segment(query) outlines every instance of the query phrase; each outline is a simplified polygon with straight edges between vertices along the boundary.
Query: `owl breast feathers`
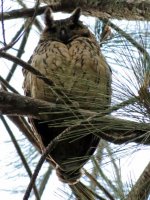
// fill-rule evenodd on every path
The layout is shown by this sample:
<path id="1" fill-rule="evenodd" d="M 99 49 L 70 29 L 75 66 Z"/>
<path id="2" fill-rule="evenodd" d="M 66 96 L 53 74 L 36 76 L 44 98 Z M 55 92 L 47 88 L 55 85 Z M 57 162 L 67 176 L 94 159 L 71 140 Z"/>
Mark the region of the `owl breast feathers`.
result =
<path id="1" fill-rule="evenodd" d="M 79 19 L 82 10 L 78 7 L 69 18 L 60 20 L 53 20 L 52 16 L 52 12 L 50 8 L 47 8 L 45 12 L 45 28 L 41 35 L 40 40 L 31 58 L 31 65 L 47 77 L 54 83 L 54 87 L 51 88 L 36 76 L 29 72 L 25 72 L 24 88 L 26 95 L 51 102 L 56 102 L 59 98 L 63 103 L 67 99 L 71 105 L 71 101 L 80 108 L 86 109 L 92 111 L 104 111 L 110 105 L 111 87 L 111 71 L 104 57 L 101 52 L 98 44 L 93 34 L 88 29 Z M 76 129 L 70 132 L 70 137 L 66 138 L 58 143 L 57 145 L 50 154 L 50 159 L 56 163 L 57 167 L 56 171 L 61 181 L 74 184 L 81 175 L 80 170 L 94 152 L 99 142 L 99 139 L 87 130 L 82 132 Z M 57 136 L 69 126 L 66 126 L 52 126 L 51 122 L 57 121 L 59 117 L 59 123 L 62 125 L 66 114 L 61 114 L 59 115 L 50 117 L 49 122 L 44 122 L 44 115 L 40 120 L 32 119 L 30 120 L 34 130 L 41 139 L 42 142 L 45 147 Z M 56 94 L 56 90 L 61 91 L 60 95 Z M 77 139 L 71 139 L 75 137 Z"/>

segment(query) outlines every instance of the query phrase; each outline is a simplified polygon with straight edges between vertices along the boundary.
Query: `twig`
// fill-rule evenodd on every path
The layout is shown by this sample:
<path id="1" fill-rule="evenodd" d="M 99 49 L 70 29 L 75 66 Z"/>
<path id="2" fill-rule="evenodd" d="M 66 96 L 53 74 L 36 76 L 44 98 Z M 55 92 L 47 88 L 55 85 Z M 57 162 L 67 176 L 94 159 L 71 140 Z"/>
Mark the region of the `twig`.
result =
<path id="1" fill-rule="evenodd" d="M 111 200 L 115 200 L 111 194 L 97 181 L 92 175 L 87 172 L 88 171 L 84 169 L 84 171 L 86 175 L 91 181 L 92 182 L 96 185 L 97 185 L 98 188 L 99 186 L 99 190 L 100 188 L 103 193 L 104 191 L 104 193 L 107 197 L 108 198 Z"/>
<path id="2" fill-rule="evenodd" d="M 17 0 L 18 3 L 21 7 L 26 8 L 27 8 L 25 3 L 21 0 Z"/>
<path id="3" fill-rule="evenodd" d="M 22 9 L 13 10 L 8 12 L 5 12 L 4 15 L 4 19 L 7 20 L 13 19 L 24 18 L 33 17 L 33 13 L 35 13 L 35 7 L 32 8 Z M 42 6 L 44 7 L 39 7 L 37 10 L 36 15 L 41 15 L 47 7 L 48 6 Z M 0 20 L 2 20 L 2 15 L 0 15 Z"/>
<path id="4" fill-rule="evenodd" d="M 59 142 L 61 139 L 62 138 L 66 135 L 71 128 L 72 127 L 68 128 L 67 128 L 61 133 L 51 141 L 45 149 L 38 163 L 37 164 L 33 174 L 30 182 L 24 195 L 23 200 L 28 200 L 29 197 L 34 184 L 35 184 L 36 179 L 41 168 L 46 158 Z"/>
<path id="5" fill-rule="evenodd" d="M 10 45 L 13 41 L 18 40 L 16 39 L 20 36 L 24 29 L 24 23 L 17 32 L 16 30 L 16 33 L 12 38 L 10 42 Z M 15 50 L 16 50 L 16 49 L 15 48 Z"/>
<path id="6" fill-rule="evenodd" d="M 22 117 L 16 116 L 18 117 L 14 116 L 7 116 L 15 125 L 25 136 L 33 146 L 37 147 L 38 151 L 41 152 L 40 149 L 39 144 L 36 138 L 35 137 L 35 136 L 31 128 L 25 119 Z"/>
<path id="7" fill-rule="evenodd" d="M 42 177 L 42 180 L 40 184 L 39 191 L 40 197 L 41 197 L 45 188 L 50 176 L 52 172 L 52 168 L 53 167 L 49 166 L 47 171 L 46 172 Z"/>
<path id="8" fill-rule="evenodd" d="M 97 148 L 97 150 L 95 156 L 92 156 L 91 158 L 92 166 L 92 170 L 91 175 L 96 179 L 98 179 L 99 170 L 97 170 L 97 168 L 98 166 L 94 164 L 94 160 L 98 160 L 100 166 L 102 164 L 103 154 L 104 148 L 105 150 L 105 145 L 106 141 L 102 140 L 101 140 Z M 96 191 L 96 187 L 98 187 L 92 182 L 90 182 L 90 188 L 94 191 Z"/>
<path id="9" fill-rule="evenodd" d="M 21 57 L 24 52 L 25 46 L 26 44 L 30 33 L 31 27 L 29 27 L 26 31 L 22 39 L 20 46 L 18 50 L 18 52 L 16 56 L 17 58 L 21 58 Z M 13 75 L 16 69 L 17 65 L 18 64 L 14 63 L 13 64 L 10 70 L 8 76 L 7 74 L 6 81 L 8 81 L 8 83 L 11 79 L 11 78 Z"/>
<path id="10" fill-rule="evenodd" d="M 16 94 L 19 94 L 17 90 L 14 88 L 4 79 L 2 78 L 4 77 L 0 76 L 0 82 L 2 85 L 2 87 L 6 87 L 7 88 L 11 91 Z"/>
<path id="11" fill-rule="evenodd" d="M 41 168 L 45 160 L 47 155 L 50 153 L 50 149 L 52 148 L 54 140 L 47 146 L 47 147 L 41 157 L 38 163 L 37 164 L 32 176 L 32 177 L 28 186 L 24 195 L 23 200 L 28 200 L 29 197 L 34 184 L 35 184 L 36 179 Z"/>
<path id="12" fill-rule="evenodd" d="M 143 82 L 138 92 L 139 94 L 139 100 L 146 109 L 149 114 L 150 112 L 150 103 L 149 99 L 150 95 L 149 91 L 150 83 L 150 55 L 145 48 L 141 45 L 127 33 L 113 23 L 107 19 L 105 19 L 104 22 L 106 22 L 115 30 L 125 38 L 135 47 L 136 47 L 139 52 L 143 55 L 146 64 L 147 63 L 148 68 L 147 66 L 146 70 L 144 74 L 143 81 Z"/>
<path id="13" fill-rule="evenodd" d="M 115 184 L 114 186 L 114 183 L 110 180 L 108 176 L 106 175 L 105 174 L 102 169 L 103 168 L 99 167 L 99 163 L 94 157 L 93 159 L 94 165 L 95 165 L 98 171 L 99 175 L 108 187 L 113 190 L 114 193 L 118 195 L 118 188 L 117 188 Z"/>
<path id="14" fill-rule="evenodd" d="M 105 19 L 104 22 L 106 23 L 119 33 L 124 37 L 134 46 L 141 52 L 149 64 L 150 64 L 150 56 L 146 49 L 137 42 L 127 33 L 113 23 L 109 20 L 107 19 Z"/>
<path id="15" fill-rule="evenodd" d="M 125 199 L 125 197 L 123 189 L 123 183 L 121 179 L 121 177 L 120 170 L 117 164 L 116 163 L 114 156 L 113 151 L 110 147 L 110 145 L 106 142 L 105 141 L 106 146 L 107 147 L 105 147 L 109 157 L 110 157 L 111 162 L 115 172 L 115 176 L 116 180 L 115 179 L 114 183 L 115 181 L 118 186 L 118 188 L 116 188 L 117 186 L 114 187 L 114 186 L 109 179 L 107 179 L 109 183 L 107 184 L 111 183 L 110 186 L 111 187 L 112 185 L 113 192 L 117 194 L 115 195 L 117 195 L 119 199 Z M 106 180 L 105 178 L 104 180 Z"/>
<path id="16" fill-rule="evenodd" d="M 23 164 L 23 165 L 25 168 L 30 178 L 32 177 L 32 171 L 31 171 L 29 166 L 24 156 L 18 143 L 15 137 L 10 128 L 5 119 L 1 114 L 0 117 L 10 137 L 12 141 L 19 156 Z M 37 200 L 40 200 L 40 197 L 37 189 L 34 183 L 33 187 L 35 195 Z"/>
<path id="17" fill-rule="evenodd" d="M 0 51 L 5 51 L 9 49 L 15 44 L 18 42 L 18 41 L 26 31 L 27 29 L 28 31 L 28 29 L 32 24 L 36 16 L 36 14 L 39 4 L 39 0 L 37 0 L 35 5 L 35 9 L 32 17 L 30 22 L 24 30 L 18 37 L 18 38 L 15 39 L 17 40 L 12 41 L 4 47 L 0 49 Z"/>
<path id="18" fill-rule="evenodd" d="M 6 46 L 6 42 L 5 33 L 4 21 L 4 17 L 3 6 L 3 2 L 4 4 L 3 0 L 1 0 L 1 13 L 2 21 L 1 19 L 2 30 L 3 40 L 4 46 Z"/>
<path id="19" fill-rule="evenodd" d="M 41 79 L 50 86 L 54 86 L 54 83 L 50 80 L 44 76 L 44 75 L 34 68 L 29 64 L 22 60 L 8 53 L 1 51 L 0 52 L 0 56 L 13 62 L 21 66 L 25 69 L 29 71 L 35 75 L 38 76 L 39 79 Z"/>
<path id="20" fill-rule="evenodd" d="M 95 192 L 94 192 L 86 186 L 81 182 L 79 181 L 78 183 L 74 185 L 70 185 L 70 187 L 74 194 L 77 198 L 79 200 L 95 200 L 95 198 L 98 200 L 105 200 L 104 198 L 99 195 Z"/>

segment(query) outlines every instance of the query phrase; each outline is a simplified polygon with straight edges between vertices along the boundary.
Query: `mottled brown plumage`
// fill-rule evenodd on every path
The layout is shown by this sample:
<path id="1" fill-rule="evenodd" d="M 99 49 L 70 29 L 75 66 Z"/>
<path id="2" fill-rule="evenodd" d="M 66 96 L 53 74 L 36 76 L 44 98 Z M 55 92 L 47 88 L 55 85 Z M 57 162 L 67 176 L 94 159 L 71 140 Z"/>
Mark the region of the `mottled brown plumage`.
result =
<path id="1" fill-rule="evenodd" d="M 51 10 L 49 7 L 45 12 L 45 28 L 41 35 L 40 40 L 31 58 L 31 65 L 47 77 L 54 82 L 55 87 L 53 89 L 57 89 L 61 92 L 59 97 L 55 94 L 53 92 L 50 87 L 37 77 L 29 72 L 25 73 L 24 89 L 26 94 L 32 97 L 52 102 L 57 102 L 59 100 L 63 103 L 62 99 L 70 103 L 71 102 L 78 107 L 92 111 L 103 111 L 110 105 L 111 85 L 111 72 L 109 67 L 99 48 L 99 46 L 93 34 L 88 29 L 79 19 L 81 12 L 80 8 L 77 8 L 69 18 L 61 20 L 53 20 Z M 50 154 L 51 158 L 57 165 L 57 174 L 62 182 L 75 183 L 81 175 L 80 170 L 94 152 L 99 142 L 99 138 L 90 133 L 88 129 L 82 132 L 76 129 L 70 132 L 70 137 L 64 140 L 60 141 Z M 63 118 L 67 117 L 65 114 L 51 116 L 48 123 L 38 123 L 44 121 L 44 114 L 40 120 L 32 119 L 32 124 L 37 134 L 41 139 L 44 146 L 46 146 L 58 135 L 68 127 L 66 126 L 56 127 L 52 127 L 52 120 L 55 120 L 59 118 L 59 124 L 63 124 L 65 119 L 61 119 L 63 115 Z M 65 92 L 66 98 L 61 94 Z M 72 140 L 76 134 L 76 140 Z"/>

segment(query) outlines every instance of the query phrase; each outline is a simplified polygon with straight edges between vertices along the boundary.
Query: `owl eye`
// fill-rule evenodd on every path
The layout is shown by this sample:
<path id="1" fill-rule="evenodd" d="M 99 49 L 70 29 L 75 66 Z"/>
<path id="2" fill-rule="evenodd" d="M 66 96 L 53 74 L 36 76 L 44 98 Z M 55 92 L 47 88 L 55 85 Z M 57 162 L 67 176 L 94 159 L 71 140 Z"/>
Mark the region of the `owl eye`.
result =
<path id="1" fill-rule="evenodd" d="M 52 26 L 49 28 L 49 32 L 53 32 L 53 33 L 57 31 L 56 26 Z"/>
<path id="2" fill-rule="evenodd" d="M 75 29 L 76 27 L 76 25 L 74 24 L 70 24 L 69 27 L 71 30 Z"/>

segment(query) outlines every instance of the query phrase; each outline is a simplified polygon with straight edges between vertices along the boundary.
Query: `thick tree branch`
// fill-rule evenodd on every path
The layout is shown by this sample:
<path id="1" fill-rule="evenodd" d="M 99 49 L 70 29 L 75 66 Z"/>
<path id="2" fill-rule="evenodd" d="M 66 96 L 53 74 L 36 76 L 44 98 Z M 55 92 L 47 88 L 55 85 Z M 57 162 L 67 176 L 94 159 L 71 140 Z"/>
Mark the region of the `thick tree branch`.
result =
<path id="1" fill-rule="evenodd" d="M 71 127 L 71 129 L 80 130 L 81 128 L 85 129 L 85 127 L 89 127 L 89 131 L 91 128 L 91 132 L 104 139 L 110 142 L 116 143 L 117 144 L 121 144 L 127 142 L 135 142 L 139 143 L 150 144 L 150 136 L 149 132 L 150 128 L 150 124 L 144 123 L 139 123 L 126 120 L 119 119 L 109 116 L 103 116 L 106 114 L 104 114 L 100 117 L 93 117 L 92 119 L 92 116 L 98 116 L 96 115 L 92 115 L 95 113 L 86 110 L 78 109 L 76 112 L 77 114 L 86 116 L 84 120 L 82 119 L 80 123 L 77 119 L 77 124 L 76 124 L 72 126 L 72 121 L 67 125 Z M 3 91 L 0 91 L 0 108 L 1 114 L 14 115 L 24 115 L 39 118 L 44 116 L 39 113 L 45 113 L 44 117 L 48 117 L 48 115 L 52 115 L 55 112 L 61 110 L 61 114 L 62 113 L 66 111 L 66 107 L 63 105 L 59 105 L 35 99 L 28 97 L 21 96 L 17 94 L 14 94 Z M 72 113 L 67 109 L 67 112 L 71 115 Z M 86 117 L 91 117 L 89 118 Z"/>
<path id="2" fill-rule="evenodd" d="M 37 118 L 41 117 L 39 113 L 44 112 L 48 112 L 52 111 L 53 108 L 56 108 L 56 105 L 48 102 L 35 99 L 28 97 L 26 97 L 16 94 L 9 93 L 4 91 L 0 91 L 0 110 L 1 114 L 10 115 L 22 115 L 31 116 Z"/>
<path id="3" fill-rule="evenodd" d="M 11 10 L 13 11 L 5 12 L 3 14 L 3 18 L 6 20 L 21 18 L 25 18 L 32 17 L 34 13 L 35 9 L 36 8 L 25 8 L 27 9 L 22 8 L 24 9 Z M 42 6 L 44 7 L 39 7 L 37 10 L 36 15 L 41 15 L 43 13 L 47 6 Z M 2 14 L 0 14 L 0 20 L 2 20 Z"/>
<path id="4" fill-rule="evenodd" d="M 112 117 L 106 116 L 107 117 L 102 117 L 99 119 L 95 121 L 93 119 L 92 123 L 94 126 L 95 129 L 97 126 L 97 130 L 95 130 L 94 134 L 102 138 L 107 141 L 112 142 L 116 144 L 121 144 L 130 142 L 134 142 L 142 144 L 150 144 L 150 124 L 133 122 L 133 121 L 124 120 Z"/>
<path id="5" fill-rule="evenodd" d="M 130 1 L 124 0 L 120 1 L 112 0 L 94 0 L 96 1 L 86 0 L 74 0 L 70 1 L 66 0 L 62 0 L 56 5 L 50 4 L 51 8 L 55 11 L 59 12 L 60 11 L 66 12 L 70 12 L 74 9 L 79 6 L 82 8 L 83 12 L 84 15 L 88 15 L 98 17 L 102 19 L 107 18 L 123 19 L 127 19 L 136 20 L 134 19 L 140 20 L 144 19 L 149 21 L 150 17 L 150 2 L 145 0 L 140 2 L 134 1 L 132 4 Z M 23 9 L 13 10 L 9 12 L 4 12 L 3 17 L 5 20 L 12 19 L 21 18 L 32 17 L 35 10 L 34 8 L 31 8 L 27 9 Z M 44 6 L 39 8 L 36 14 L 39 15 L 43 13 L 46 7 L 47 6 Z M 1 13 L 0 16 L 0 20 L 2 20 L 2 15 Z M 51 1 L 47 0 L 47 3 Z"/>
<path id="6" fill-rule="evenodd" d="M 150 2 L 145 0 L 145 1 L 140 2 L 134 1 L 133 3 L 129 3 L 129 1 L 125 0 L 117 1 L 119 0 L 93 0 L 95 1 L 87 0 L 74 0 L 70 1 L 66 0 L 58 0 L 61 2 L 60 3 L 57 7 L 60 5 L 61 5 L 61 7 L 66 9 L 69 10 L 73 7 L 73 9 L 78 6 L 80 6 L 83 10 L 83 14 L 102 18 L 106 18 L 125 19 L 133 19 L 131 20 L 140 19 L 150 19 Z"/>

